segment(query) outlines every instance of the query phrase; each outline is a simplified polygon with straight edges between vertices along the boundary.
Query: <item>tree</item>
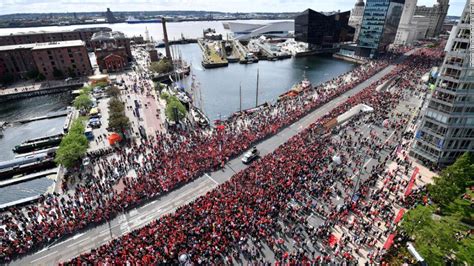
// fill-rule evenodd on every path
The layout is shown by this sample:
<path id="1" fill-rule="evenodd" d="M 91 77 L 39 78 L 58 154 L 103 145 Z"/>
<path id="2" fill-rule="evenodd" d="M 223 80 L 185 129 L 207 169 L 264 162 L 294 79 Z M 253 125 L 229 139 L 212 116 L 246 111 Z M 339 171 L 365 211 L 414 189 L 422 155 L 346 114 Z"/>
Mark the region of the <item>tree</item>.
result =
<path id="1" fill-rule="evenodd" d="M 115 86 L 113 86 L 109 87 L 106 91 L 107 95 L 110 97 L 116 97 L 120 96 L 121 92 L 119 88 Z"/>
<path id="2" fill-rule="evenodd" d="M 433 200 L 443 206 L 449 205 L 453 200 L 463 194 L 467 185 L 474 180 L 474 155 L 467 152 L 458 158 L 454 164 L 443 170 L 439 176 L 434 178 L 434 184 L 428 187 L 431 196 Z"/>
<path id="3" fill-rule="evenodd" d="M 108 124 L 109 128 L 115 131 L 124 133 L 125 130 L 130 128 L 130 121 L 128 117 L 126 116 L 125 111 L 125 106 L 123 102 L 121 102 L 119 98 L 115 97 L 114 97 L 109 100 L 109 117 Z"/>
<path id="4" fill-rule="evenodd" d="M 172 71 L 173 70 L 173 66 L 171 61 L 169 59 L 165 58 L 157 62 L 152 62 L 150 65 L 149 69 L 154 72 L 159 73 L 167 73 Z"/>
<path id="5" fill-rule="evenodd" d="M 81 94 L 75 98 L 73 102 L 74 107 L 77 109 L 82 110 L 86 110 L 90 108 L 93 104 L 93 103 L 89 95 L 85 94 Z"/>
<path id="6" fill-rule="evenodd" d="M 186 115 L 186 109 L 184 105 L 177 99 L 173 96 L 170 96 L 166 107 L 165 113 L 168 119 L 175 122 L 182 120 Z"/>
<path id="7" fill-rule="evenodd" d="M 108 124 L 109 128 L 115 131 L 124 133 L 123 132 L 123 131 L 130 128 L 130 121 L 129 119 L 125 114 L 121 113 L 112 113 L 109 117 Z"/>
<path id="8" fill-rule="evenodd" d="M 88 148 L 88 143 L 87 139 L 84 134 L 85 128 L 81 119 L 76 119 L 71 126 L 68 135 L 64 136 L 56 153 L 55 161 L 60 164 L 68 168 L 74 167 L 85 154 Z"/>

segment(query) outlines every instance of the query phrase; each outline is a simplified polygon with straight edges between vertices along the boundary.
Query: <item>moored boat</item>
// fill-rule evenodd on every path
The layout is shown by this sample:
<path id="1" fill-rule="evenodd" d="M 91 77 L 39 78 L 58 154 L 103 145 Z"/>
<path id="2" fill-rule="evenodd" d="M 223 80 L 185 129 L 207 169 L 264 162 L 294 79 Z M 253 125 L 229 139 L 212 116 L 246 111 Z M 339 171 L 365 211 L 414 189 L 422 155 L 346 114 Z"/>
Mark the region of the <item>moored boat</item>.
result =
<path id="1" fill-rule="evenodd" d="M 43 137 L 28 140 L 14 147 L 13 151 L 16 153 L 25 153 L 41 149 L 52 147 L 59 145 L 63 137 L 63 133 L 59 134 Z"/>

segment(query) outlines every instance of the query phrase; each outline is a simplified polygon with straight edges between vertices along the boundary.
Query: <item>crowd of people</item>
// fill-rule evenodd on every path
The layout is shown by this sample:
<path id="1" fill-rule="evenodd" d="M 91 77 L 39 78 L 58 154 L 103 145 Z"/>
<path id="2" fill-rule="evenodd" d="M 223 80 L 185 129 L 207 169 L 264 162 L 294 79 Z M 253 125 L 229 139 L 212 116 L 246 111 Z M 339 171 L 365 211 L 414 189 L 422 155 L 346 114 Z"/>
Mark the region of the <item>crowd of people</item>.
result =
<path id="1" fill-rule="evenodd" d="M 77 231 L 111 219 L 119 213 L 165 193 L 200 176 L 208 171 L 218 169 L 231 158 L 236 156 L 256 142 L 274 134 L 323 104 L 353 88 L 387 66 L 391 60 L 386 59 L 372 62 L 295 97 L 286 99 L 252 113 L 242 113 L 223 122 L 221 127 L 210 132 L 194 131 L 181 131 L 173 133 L 158 133 L 154 137 L 140 143 L 131 143 L 121 149 L 102 151 L 111 155 L 104 158 L 101 151 L 93 158 L 94 172 L 79 176 L 85 181 L 63 195 L 52 194 L 44 197 L 36 204 L 20 208 L 12 207 L 2 212 L 0 219 L 0 262 L 6 262 Z M 232 178 L 233 182 L 228 182 L 212 192 L 189 205 L 181 207 L 176 213 L 154 222 L 145 228 L 113 241 L 109 245 L 80 258 L 87 260 L 103 259 L 127 256 L 147 262 L 155 261 L 172 262 L 185 251 L 190 254 L 193 261 L 219 261 L 230 248 L 237 248 L 238 241 L 243 243 L 249 238 L 260 242 L 274 243 L 275 251 L 281 258 L 308 259 L 304 252 L 288 255 L 278 248 L 279 244 L 272 237 L 274 231 L 282 226 L 270 217 L 278 217 L 287 213 L 286 219 L 295 219 L 291 211 L 287 210 L 286 200 L 302 187 L 302 179 L 307 178 L 313 167 L 328 159 L 328 153 L 316 148 L 327 144 L 322 137 L 311 133 L 315 130 L 314 126 L 273 153 Z M 428 65 L 438 58 L 418 55 L 410 58 L 382 80 L 352 97 L 314 124 L 320 125 L 359 102 L 367 101 L 377 107 L 385 107 L 384 95 L 373 92 L 374 88 L 390 77 L 406 73 L 408 69 L 419 67 L 420 71 L 425 69 L 418 64 Z M 327 223 L 312 233 L 319 236 L 327 234 L 331 224 Z M 258 258 L 253 248 L 245 252 Z M 122 189 L 117 189 L 117 183 L 123 184 Z M 296 227 L 293 235 L 301 234 Z M 137 248 L 145 243 L 148 248 Z M 268 177 L 268 173 L 279 174 Z M 312 145 L 302 145 L 309 141 Z"/>
<path id="2" fill-rule="evenodd" d="M 273 152 L 232 177 L 229 181 L 189 204 L 178 208 L 176 212 L 166 216 L 72 260 L 67 264 L 126 263 L 136 264 L 175 263 L 179 261 L 188 261 L 198 264 L 228 264 L 245 260 L 251 263 L 268 264 L 268 251 L 277 264 L 311 264 L 337 262 L 351 262 L 361 255 L 371 262 L 380 261 L 383 253 L 379 242 L 392 232 L 395 213 L 393 205 L 400 199 L 399 193 L 406 184 L 385 168 L 390 161 L 400 161 L 394 149 L 402 136 L 408 121 L 407 115 L 390 116 L 390 111 L 396 108 L 402 98 L 413 93 L 415 87 L 409 88 L 402 80 L 394 91 L 376 91 L 377 87 L 384 82 L 398 76 L 408 79 L 415 86 L 417 78 L 431 67 L 435 59 L 414 54 L 391 73 L 336 107 L 309 127 Z M 362 116 L 340 129 L 341 135 L 321 134 L 320 127 L 360 103 L 364 103 L 374 108 L 373 114 Z M 367 136 L 357 130 L 357 124 L 368 123 L 381 124 L 388 119 L 384 131 L 393 130 L 395 141 L 382 142 L 382 138 L 373 131 Z M 378 161 L 372 169 L 364 168 L 364 154 Z M 323 222 L 316 226 L 309 224 L 308 217 L 313 214 L 321 217 Z M 362 171 L 367 175 L 358 186 L 351 177 Z M 333 154 L 338 154 L 342 159 L 340 166 L 333 165 Z M 336 238 L 334 228 L 343 228 L 344 233 Z M 350 194 L 355 187 L 357 200 Z M 393 172 L 406 170 L 401 166 Z M 409 164 L 404 161 L 403 165 L 409 170 Z"/>

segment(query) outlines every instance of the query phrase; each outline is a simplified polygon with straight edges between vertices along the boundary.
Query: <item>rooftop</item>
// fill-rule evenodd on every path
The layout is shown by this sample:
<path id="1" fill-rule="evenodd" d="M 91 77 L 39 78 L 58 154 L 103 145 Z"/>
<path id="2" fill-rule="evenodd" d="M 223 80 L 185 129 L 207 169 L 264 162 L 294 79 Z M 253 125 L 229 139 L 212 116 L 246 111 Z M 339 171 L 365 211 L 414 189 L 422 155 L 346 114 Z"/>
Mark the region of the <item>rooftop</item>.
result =
<path id="1" fill-rule="evenodd" d="M 87 28 L 79 28 L 71 30 L 50 31 L 46 31 L 42 30 L 38 31 L 33 31 L 21 32 L 6 34 L 0 34 L 0 38 L 2 36 L 14 36 L 29 35 L 46 34 L 51 33 L 49 34 L 56 33 L 60 33 L 75 32 L 94 31 L 99 31 L 97 30 L 104 31 L 111 31 L 111 28 L 105 27 L 91 27 Z"/>
<path id="2" fill-rule="evenodd" d="M 44 43 L 22 44 L 14 45 L 0 46 L 0 51 L 7 51 L 25 49 L 37 50 L 46 49 L 51 49 L 69 47 L 85 46 L 85 42 L 84 42 L 80 40 L 75 40 L 71 41 L 67 41 L 55 42 Z"/>
<path id="3" fill-rule="evenodd" d="M 91 39 L 93 41 L 104 41 L 109 40 L 126 39 L 126 37 L 124 34 L 124 33 L 117 31 L 110 31 L 104 32 L 106 31 L 102 31 L 94 33 Z"/>
<path id="4" fill-rule="evenodd" d="M 46 43 L 36 43 L 32 50 L 50 49 L 61 48 L 70 47 L 85 46 L 85 42 L 81 40 L 73 40 L 69 41 L 52 42 Z"/>

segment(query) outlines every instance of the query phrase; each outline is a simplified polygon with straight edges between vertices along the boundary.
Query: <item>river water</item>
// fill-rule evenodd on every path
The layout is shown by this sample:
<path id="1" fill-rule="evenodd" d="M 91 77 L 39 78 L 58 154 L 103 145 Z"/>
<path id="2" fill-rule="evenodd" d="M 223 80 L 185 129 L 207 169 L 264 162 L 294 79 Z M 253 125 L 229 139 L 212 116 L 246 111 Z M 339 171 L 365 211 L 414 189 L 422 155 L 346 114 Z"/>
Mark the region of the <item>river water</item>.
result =
<path id="1" fill-rule="evenodd" d="M 354 64 L 327 57 L 314 56 L 310 57 L 288 59 L 280 61 L 262 61 L 252 65 L 229 64 L 229 67 L 214 69 L 204 69 L 201 65 L 202 54 L 198 44 L 177 45 L 184 60 L 191 64 L 192 73 L 201 91 L 203 100 L 203 109 L 211 120 L 224 119 L 233 113 L 239 110 L 239 86 L 242 85 L 242 108 L 247 109 L 255 106 L 257 75 L 257 68 L 260 74 L 259 84 L 259 103 L 275 101 L 279 95 L 286 91 L 302 79 L 304 72 L 313 85 L 329 80 L 354 68 Z M 64 109 L 70 104 L 72 97 L 69 92 L 15 101 L 0 105 L 0 121 L 12 121 L 20 119 L 39 116 Z M 14 159 L 12 148 L 27 139 L 54 134 L 61 131 L 64 121 L 64 117 L 47 120 L 43 120 L 22 125 L 16 125 L 6 128 L 4 138 L 0 138 L 0 161 Z M 0 35 L 30 31 L 52 31 L 74 29 L 83 27 L 104 26 L 123 32 L 128 36 L 144 35 L 146 27 L 155 41 L 163 39 L 161 24 L 123 24 L 105 24 L 95 25 L 28 28 L 0 29 Z M 0 189 L 0 204 L 44 193 L 53 183 L 49 178 L 40 179 Z M 196 38 L 201 36 L 204 29 L 213 27 L 218 33 L 227 34 L 221 22 L 212 21 L 208 22 L 191 22 L 167 23 L 170 40 L 181 38 L 181 34 L 188 38 Z M 190 88 L 191 78 L 189 77 L 182 82 L 185 88 Z M 258 23 L 263 21 L 248 21 L 252 23 Z"/>

